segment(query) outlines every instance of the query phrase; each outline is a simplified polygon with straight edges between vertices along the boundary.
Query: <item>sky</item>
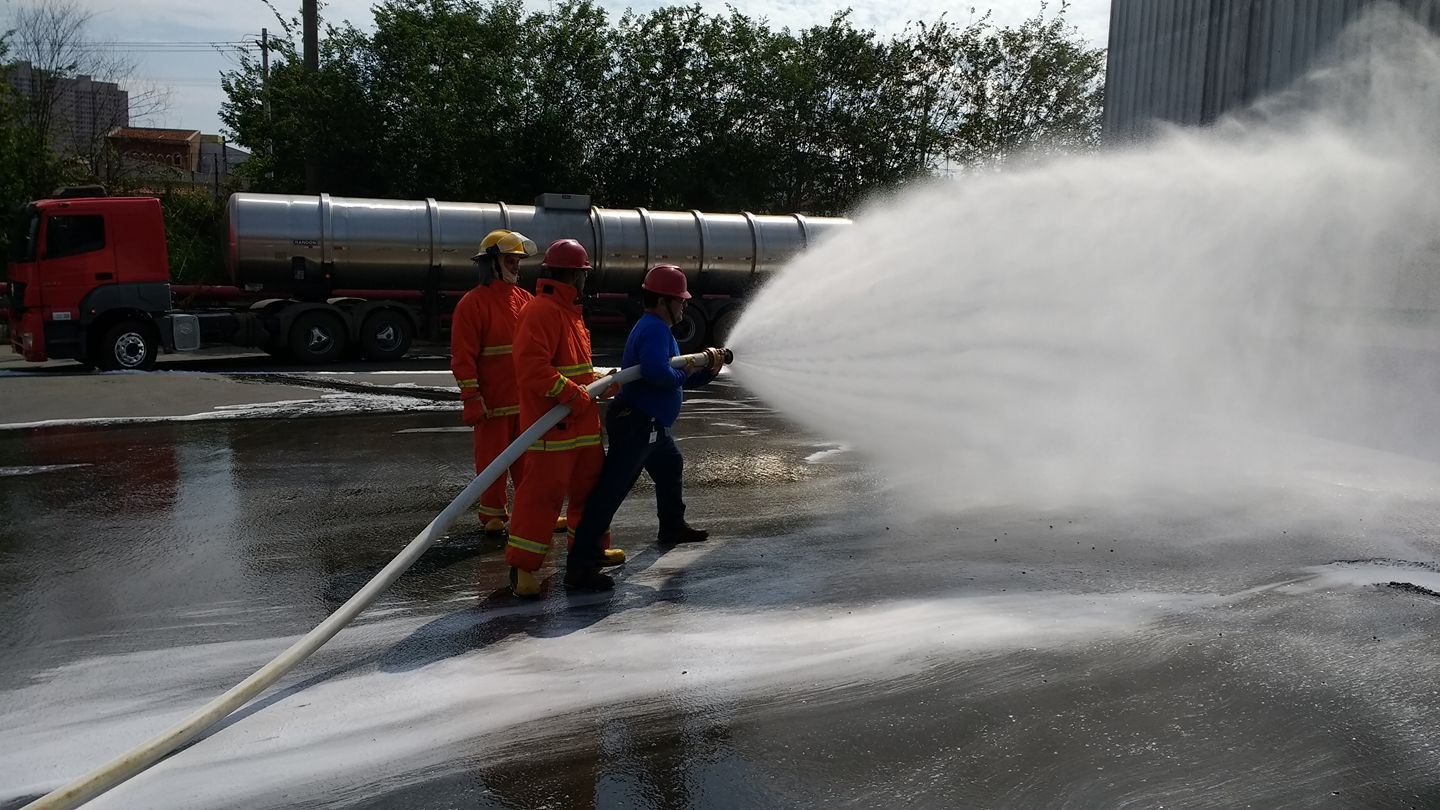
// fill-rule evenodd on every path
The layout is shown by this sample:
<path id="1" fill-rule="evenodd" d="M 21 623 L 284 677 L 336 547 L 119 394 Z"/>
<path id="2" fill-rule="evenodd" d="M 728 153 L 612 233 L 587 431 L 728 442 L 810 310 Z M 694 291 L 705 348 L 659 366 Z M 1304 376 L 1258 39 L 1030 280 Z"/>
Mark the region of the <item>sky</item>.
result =
<path id="1" fill-rule="evenodd" d="M 157 88 L 169 95 L 166 109 L 143 120 L 132 120 L 135 125 L 182 128 L 224 134 L 218 111 L 224 97 L 218 74 L 239 64 L 233 49 L 227 54 L 206 43 L 253 43 L 259 39 L 261 28 L 279 29 L 273 16 L 262 0 L 72 0 L 93 15 L 88 37 L 135 64 L 134 79 L 126 83 L 131 92 Z M 899 31 L 910 20 L 933 20 L 943 13 L 953 21 L 966 22 L 989 9 L 996 23 L 1013 24 L 1035 14 L 1042 0 L 792 0 L 729 0 L 728 4 L 750 16 L 767 18 L 773 26 L 797 28 L 826 22 L 834 12 L 851 7 L 855 25 L 885 34 Z M 1069 16 L 1084 37 L 1103 47 L 1108 33 L 1109 0 L 1072 0 Z M 373 0 L 322 0 L 322 37 L 324 21 L 348 20 L 365 30 L 371 27 Z M 598 0 L 616 16 L 627 7 L 642 11 L 669 4 L 660 0 Z M 0 16 L 7 20 L 14 10 L 30 0 L 0 0 Z M 724 13 L 727 0 L 699 0 L 706 11 Z M 298 16 L 299 0 L 276 0 L 275 7 Z M 528 6 L 544 8 L 544 0 L 526 0 Z"/>

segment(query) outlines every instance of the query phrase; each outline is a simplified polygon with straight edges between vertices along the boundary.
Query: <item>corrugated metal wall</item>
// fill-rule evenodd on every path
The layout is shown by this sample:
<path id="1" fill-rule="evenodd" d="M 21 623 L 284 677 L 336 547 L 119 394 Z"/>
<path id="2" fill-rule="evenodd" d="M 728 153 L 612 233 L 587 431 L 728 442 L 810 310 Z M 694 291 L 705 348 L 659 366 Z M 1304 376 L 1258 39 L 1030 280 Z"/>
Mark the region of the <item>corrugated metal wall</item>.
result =
<path id="1" fill-rule="evenodd" d="M 1403 7 L 1440 32 L 1440 3 L 1435 0 L 1112 0 L 1103 133 L 1106 140 L 1123 140 L 1146 134 L 1154 120 L 1206 125 L 1230 110 L 1290 83 L 1333 41 L 1346 24 L 1366 8 L 1384 1 Z"/>

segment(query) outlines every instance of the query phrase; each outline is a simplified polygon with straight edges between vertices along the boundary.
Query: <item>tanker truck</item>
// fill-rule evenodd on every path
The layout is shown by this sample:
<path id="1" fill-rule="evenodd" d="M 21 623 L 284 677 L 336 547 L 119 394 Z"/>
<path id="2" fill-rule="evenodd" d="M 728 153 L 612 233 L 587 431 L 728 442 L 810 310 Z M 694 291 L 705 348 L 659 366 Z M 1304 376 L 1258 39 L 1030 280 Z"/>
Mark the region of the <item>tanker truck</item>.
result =
<path id="1" fill-rule="evenodd" d="M 12 349 L 31 362 L 67 358 L 105 369 L 153 369 L 158 352 L 191 351 L 216 344 L 253 348 L 317 365 L 355 356 L 381 362 L 405 356 L 415 339 L 445 341 L 454 304 L 475 284 L 476 270 L 470 259 L 484 235 L 497 227 L 520 231 L 542 246 L 565 236 L 582 241 L 595 267 L 586 285 L 586 312 L 634 313 L 643 274 L 654 263 L 678 264 L 686 273 L 695 298 L 675 332 L 683 350 L 690 351 L 726 335 L 747 295 L 795 254 L 849 221 L 837 218 L 596 208 L 587 195 L 541 194 L 532 205 L 238 193 L 227 200 L 225 260 L 230 286 L 172 285 L 159 199 L 144 197 L 109 197 L 92 190 L 31 203 L 8 270 L 8 331 Z M 541 258 L 535 255 L 522 265 L 522 283 L 532 287 Z"/>

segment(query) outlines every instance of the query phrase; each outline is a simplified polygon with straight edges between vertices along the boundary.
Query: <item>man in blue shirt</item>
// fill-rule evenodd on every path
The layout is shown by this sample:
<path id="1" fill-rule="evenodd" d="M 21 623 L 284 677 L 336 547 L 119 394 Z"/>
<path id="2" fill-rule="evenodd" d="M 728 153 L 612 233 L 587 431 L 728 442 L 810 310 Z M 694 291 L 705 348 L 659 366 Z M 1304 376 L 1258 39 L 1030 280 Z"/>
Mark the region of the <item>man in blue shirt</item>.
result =
<path id="1" fill-rule="evenodd" d="M 681 352 L 670 328 L 682 321 L 689 296 L 685 273 L 674 265 L 658 265 L 650 269 L 643 282 L 645 312 L 628 337 L 621 364 L 622 368 L 640 365 L 641 379 L 624 384 L 610 407 L 606 420 L 609 448 L 598 483 L 590 496 L 567 559 L 566 584 L 572 588 L 599 589 L 613 587 L 613 580 L 600 573 L 602 541 L 614 515 L 643 470 L 649 474 L 655 485 L 659 523 L 658 541 L 663 544 L 705 541 L 709 533 L 687 525 L 681 483 L 683 459 L 671 433 L 683 400 L 682 389 L 702 386 L 713 380 L 725 361 L 722 350 L 707 350 L 712 359 L 703 367 L 672 368 L 668 362 Z"/>

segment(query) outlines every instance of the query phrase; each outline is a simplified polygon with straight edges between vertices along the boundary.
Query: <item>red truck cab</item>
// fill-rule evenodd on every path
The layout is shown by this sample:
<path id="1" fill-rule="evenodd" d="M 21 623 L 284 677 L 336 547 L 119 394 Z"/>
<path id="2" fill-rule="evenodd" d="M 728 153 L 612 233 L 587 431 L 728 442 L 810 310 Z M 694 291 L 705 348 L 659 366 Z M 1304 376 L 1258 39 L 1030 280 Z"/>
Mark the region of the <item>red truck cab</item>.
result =
<path id="1" fill-rule="evenodd" d="M 75 197 L 32 202 L 8 267 L 9 295 L 9 338 L 13 349 L 27 360 L 72 359 L 105 369 L 139 369 L 152 367 L 162 343 L 173 344 L 169 321 L 164 316 L 171 306 L 170 281 L 163 218 L 158 198 Z"/>

